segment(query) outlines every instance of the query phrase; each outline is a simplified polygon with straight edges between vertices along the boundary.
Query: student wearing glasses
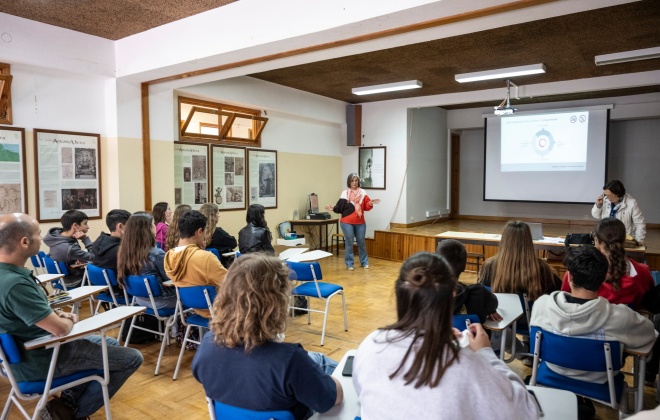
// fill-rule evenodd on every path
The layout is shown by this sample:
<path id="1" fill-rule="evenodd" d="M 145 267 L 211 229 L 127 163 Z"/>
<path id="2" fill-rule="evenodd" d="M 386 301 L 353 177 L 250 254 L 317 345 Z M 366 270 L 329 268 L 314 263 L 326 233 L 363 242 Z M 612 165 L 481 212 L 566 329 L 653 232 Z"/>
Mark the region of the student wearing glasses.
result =
<path id="1" fill-rule="evenodd" d="M 636 200 L 626 192 L 624 185 L 618 180 L 612 180 L 603 187 L 603 194 L 599 195 L 592 210 L 592 216 L 598 220 L 610 217 L 614 217 L 622 221 L 625 226 L 626 234 L 636 240 L 640 245 L 644 244 L 646 233 L 646 227 L 643 214 Z"/>

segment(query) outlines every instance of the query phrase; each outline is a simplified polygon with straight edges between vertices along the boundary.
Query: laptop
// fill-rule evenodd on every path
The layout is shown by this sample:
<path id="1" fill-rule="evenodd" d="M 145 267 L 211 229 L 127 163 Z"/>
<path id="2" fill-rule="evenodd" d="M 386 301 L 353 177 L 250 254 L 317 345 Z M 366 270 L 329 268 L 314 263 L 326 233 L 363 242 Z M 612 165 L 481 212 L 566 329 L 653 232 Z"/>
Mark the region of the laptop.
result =
<path id="1" fill-rule="evenodd" d="M 531 233 L 532 239 L 535 241 L 542 240 L 544 239 L 542 231 L 542 223 L 525 223 L 529 226 Z"/>

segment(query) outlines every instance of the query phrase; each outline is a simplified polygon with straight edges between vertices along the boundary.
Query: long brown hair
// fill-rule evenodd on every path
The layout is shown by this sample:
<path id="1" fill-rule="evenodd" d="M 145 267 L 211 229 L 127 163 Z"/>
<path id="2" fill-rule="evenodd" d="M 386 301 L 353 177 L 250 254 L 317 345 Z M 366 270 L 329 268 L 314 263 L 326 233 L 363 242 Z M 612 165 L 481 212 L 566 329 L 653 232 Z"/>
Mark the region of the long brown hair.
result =
<path id="1" fill-rule="evenodd" d="M 546 287 L 542 284 L 540 260 L 534 247 L 530 229 L 526 223 L 518 221 L 509 221 L 504 227 L 498 252 L 493 262 L 493 276 L 491 283 L 493 292 L 506 293 L 527 293 L 529 300 L 535 300 L 543 294 Z"/>
<path id="2" fill-rule="evenodd" d="M 618 290 L 620 286 L 620 280 L 628 271 L 628 262 L 625 255 L 624 243 L 626 238 L 626 229 L 624 223 L 615 218 L 606 218 L 599 221 L 596 225 L 594 232 L 595 238 L 604 248 L 604 253 L 608 260 L 609 266 L 608 273 L 605 282 L 612 284 L 613 290 Z"/>
<path id="3" fill-rule="evenodd" d="M 152 226 L 154 223 L 154 219 L 152 215 L 146 212 L 137 212 L 132 215 L 128 219 L 118 252 L 117 267 L 117 277 L 119 284 L 123 285 L 123 280 L 126 276 L 139 274 L 142 268 L 143 263 L 147 260 L 149 252 L 156 244 L 154 235 L 152 231 Z"/>
<path id="4" fill-rule="evenodd" d="M 246 353 L 258 346 L 275 339 L 278 333 L 284 332 L 286 326 L 288 302 L 290 289 L 289 270 L 278 258 L 261 253 L 251 253 L 237 258 L 231 266 L 213 304 L 213 319 L 210 323 L 210 328 L 214 335 L 214 342 L 231 348 L 243 346 Z"/>
<path id="5" fill-rule="evenodd" d="M 412 342 L 398 368 L 389 376 L 391 380 L 402 372 L 409 357 L 413 358 L 410 368 L 402 375 L 407 385 L 414 382 L 414 387 L 418 388 L 423 386 L 436 387 L 446 371 L 459 357 L 459 349 L 455 342 L 455 337 L 452 330 L 453 294 L 456 283 L 456 279 L 450 266 L 442 255 L 425 252 L 415 254 L 406 260 L 401 268 L 399 276 L 395 283 L 398 321 L 383 330 L 397 330 L 402 333 L 401 337 L 388 340 L 395 341 L 412 336 Z"/>
<path id="6" fill-rule="evenodd" d="M 207 246 L 211 243 L 213 235 L 215 232 L 218 221 L 218 205 L 211 203 L 206 203 L 201 206 L 199 211 L 207 218 L 207 222 L 206 226 L 204 230 L 204 236 L 205 246 Z"/>
<path id="7" fill-rule="evenodd" d="M 181 215 L 187 211 L 191 211 L 191 206 L 186 204 L 182 204 L 176 207 L 172 220 L 169 226 L 166 238 L 166 247 L 168 250 L 177 247 L 180 238 L 179 225 L 179 219 Z"/>

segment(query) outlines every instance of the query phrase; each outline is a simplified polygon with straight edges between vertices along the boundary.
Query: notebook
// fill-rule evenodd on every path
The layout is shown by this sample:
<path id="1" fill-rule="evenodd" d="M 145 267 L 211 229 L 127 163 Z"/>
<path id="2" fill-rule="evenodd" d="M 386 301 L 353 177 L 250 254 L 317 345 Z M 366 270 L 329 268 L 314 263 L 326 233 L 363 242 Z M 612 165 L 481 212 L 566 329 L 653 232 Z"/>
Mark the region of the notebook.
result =
<path id="1" fill-rule="evenodd" d="M 527 223 L 530 229 L 532 238 L 535 241 L 544 239 L 543 237 L 542 228 L 542 224 L 540 223 Z"/>

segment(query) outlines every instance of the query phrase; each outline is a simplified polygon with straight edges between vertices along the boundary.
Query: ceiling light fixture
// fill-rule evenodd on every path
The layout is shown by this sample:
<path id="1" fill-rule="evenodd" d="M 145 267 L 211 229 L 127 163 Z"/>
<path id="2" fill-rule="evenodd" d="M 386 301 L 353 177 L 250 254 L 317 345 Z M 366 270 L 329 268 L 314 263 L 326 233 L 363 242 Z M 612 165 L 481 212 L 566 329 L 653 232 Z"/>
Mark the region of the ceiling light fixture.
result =
<path id="1" fill-rule="evenodd" d="M 520 76 L 545 73 L 546 71 L 544 63 L 537 64 L 499 69 L 476 72 L 460 74 L 455 75 L 455 80 L 460 83 L 497 79 L 503 79 Z"/>
<path id="2" fill-rule="evenodd" d="M 422 82 L 415 80 L 409 80 L 411 81 L 406 81 L 370 86 L 355 88 L 352 89 L 352 93 L 358 95 L 365 95 L 379 93 L 396 91 L 413 89 L 420 88 L 423 86 Z"/>
<path id="3" fill-rule="evenodd" d="M 660 47 L 656 47 L 654 48 L 649 48 L 616 53 L 595 56 L 595 65 L 601 65 L 615 64 L 648 59 L 660 58 Z"/>

